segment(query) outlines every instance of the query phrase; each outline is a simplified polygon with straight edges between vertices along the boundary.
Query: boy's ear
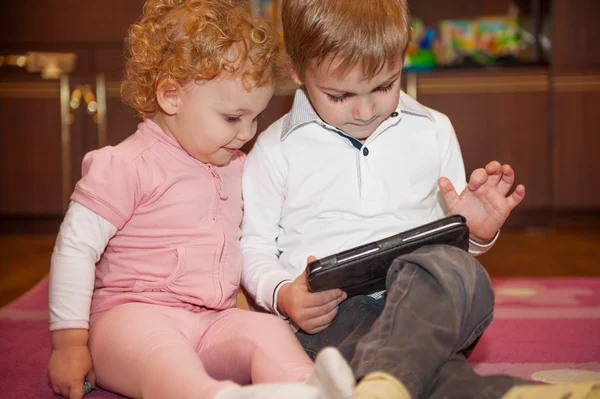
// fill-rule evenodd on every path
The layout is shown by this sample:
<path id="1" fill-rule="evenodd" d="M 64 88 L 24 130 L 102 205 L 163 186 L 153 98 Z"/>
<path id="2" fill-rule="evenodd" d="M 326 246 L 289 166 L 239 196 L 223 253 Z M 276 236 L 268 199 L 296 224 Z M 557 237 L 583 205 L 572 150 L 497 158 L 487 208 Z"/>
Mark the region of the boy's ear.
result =
<path id="1" fill-rule="evenodd" d="M 297 72 L 295 68 L 291 67 L 289 70 L 289 73 L 292 80 L 295 84 L 299 85 L 303 85 L 303 82 L 300 76 Z"/>
<path id="2" fill-rule="evenodd" d="M 172 115 L 176 114 L 181 100 L 181 92 L 182 88 L 177 82 L 173 82 L 168 80 L 165 80 L 159 83 L 156 94 L 158 104 L 163 111 L 168 115 Z"/>

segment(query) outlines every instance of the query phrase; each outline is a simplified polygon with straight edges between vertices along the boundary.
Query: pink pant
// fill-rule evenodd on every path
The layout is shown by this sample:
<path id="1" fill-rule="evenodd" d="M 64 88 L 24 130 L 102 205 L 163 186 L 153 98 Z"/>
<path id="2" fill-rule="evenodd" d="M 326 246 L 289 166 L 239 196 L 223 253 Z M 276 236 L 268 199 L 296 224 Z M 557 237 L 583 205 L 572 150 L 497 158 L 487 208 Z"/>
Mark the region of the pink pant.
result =
<path id="1" fill-rule="evenodd" d="M 129 397 L 158 398 L 211 398 L 219 391 L 231 385 L 231 381 L 241 384 L 271 382 L 295 382 L 304 380 L 312 373 L 314 366 L 285 322 L 272 315 L 252 312 L 235 308 L 219 312 L 209 311 L 194 313 L 186 310 L 142 303 L 129 303 L 114 308 L 93 319 L 90 331 L 90 348 L 98 383 L 102 387 Z"/>

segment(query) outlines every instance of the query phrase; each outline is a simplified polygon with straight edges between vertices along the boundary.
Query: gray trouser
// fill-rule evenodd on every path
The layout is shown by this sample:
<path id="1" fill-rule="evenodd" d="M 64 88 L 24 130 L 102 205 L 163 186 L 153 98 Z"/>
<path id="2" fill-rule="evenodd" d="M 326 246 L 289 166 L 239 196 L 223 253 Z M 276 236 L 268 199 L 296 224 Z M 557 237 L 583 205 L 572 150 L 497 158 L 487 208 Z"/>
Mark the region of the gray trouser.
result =
<path id="1" fill-rule="evenodd" d="M 384 299 L 376 300 L 368 296 L 355 296 L 342 303 L 332 324 L 322 332 L 312 335 L 299 331 L 296 335 L 309 355 L 314 357 L 319 350 L 326 346 L 336 346 L 350 362 L 358 380 L 372 371 L 383 371 L 393 375 L 405 384 L 413 399 L 428 398 L 443 399 L 500 398 L 513 386 L 526 382 L 510 376 L 491 376 L 483 377 L 476 374 L 466 360 L 493 317 L 494 297 L 488 274 L 475 258 L 460 249 L 447 246 L 428 246 L 396 259 L 389 268 L 386 281 L 387 291 Z"/>

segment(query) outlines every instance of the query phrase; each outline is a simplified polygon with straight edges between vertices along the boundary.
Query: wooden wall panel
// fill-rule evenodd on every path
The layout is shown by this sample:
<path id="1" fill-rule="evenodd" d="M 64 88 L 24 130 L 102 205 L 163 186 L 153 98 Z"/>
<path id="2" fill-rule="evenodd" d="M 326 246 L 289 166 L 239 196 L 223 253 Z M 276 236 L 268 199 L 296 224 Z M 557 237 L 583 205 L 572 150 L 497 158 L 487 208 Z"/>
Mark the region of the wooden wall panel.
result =
<path id="1" fill-rule="evenodd" d="M 0 213 L 9 214 L 62 214 L 62 191 L 60 105 L 56 88 L 56 99 L 30 99 L 0 98 L 0 120 L 2 120 L 0 135 L 0 188 Z"/>
<path id="2" fill-rule="evenodd" d="M 576 208 L 587 209 L 591 208 L 596 209 L 600 208 L 600 138 L 597 125 L 600 102 L 600 71 L 595 75 L 565 75 L 554 77 L 554 111 L 553 115 L 554 131 L 554 163 L 555 188 L 554 192 L 557 207 L 571 209 Z"/>
<path id="3" fill-rule="evenodd" d="M 13 43 L 50 43 L 55 44 L 61 42 L 78 43 L 122 41 L 128 25 L 134 22 L 141 13 L 143 0 L 113 0 L 91 1 L 69 0 L 21 0 L 3 2 L 0 17 L 0 43 L 8 42 Z"/>
<path id="4" fill-rule="evenodd" d="M 415 0 L 408 0 L 412 16 L 421 18 L 427 25 L 433 25 L 444 19 L 453 19 L 474 18 L 484 15 L 502 15 L 507 13 L 511 0 L 480 0 L 476 1 L 470 0 L 436 1 L 433 5 L 431 1 Z"/>
<path id="5" fill-rule="evenodd" d="M 519 207 L 523 209 L 548 208 L 552 206 L 552 186 L 549 126 L 548 115 L 549 105 L 548 82 L 545 71 L 538 73 L 510 72 L 482 72 L 480 76 L 472 75 L 466 77 L 461 73 L 456 76 L 447 74 L 437 75 L 437 77 L 424 75 L 418 79 L 418 99 L 421 103 L 446 114 L 452 122 L 460 142 L 468 178 L 473 169 L 485 166 L 489 161 L 497 160 L 503 163 L 509 163 L 516 171 L 517 182 L 525 185 L 527 190 L 526 201 Z"/>
<path id="6" fill-rule="evenodd" d="M 553 0 L 553 45 L 552 64 L 555 72 L 560 73 L 583 68 L 600 68 L 600 51 L 598 51 L 600 40 L 600 1 L 596 0 Z"/>

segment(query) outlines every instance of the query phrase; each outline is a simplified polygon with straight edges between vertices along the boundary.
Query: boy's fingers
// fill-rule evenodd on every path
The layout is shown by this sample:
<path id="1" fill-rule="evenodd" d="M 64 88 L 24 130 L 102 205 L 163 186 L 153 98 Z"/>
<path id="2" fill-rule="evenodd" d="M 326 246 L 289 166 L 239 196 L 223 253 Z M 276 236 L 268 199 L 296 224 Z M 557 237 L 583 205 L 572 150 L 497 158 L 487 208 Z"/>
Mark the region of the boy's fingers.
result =
<path id="1" fill-rule="evenodd" d="M 497 161 L 492 161 L 486 165 L 485 170 L 488 176 L 487 179 L 488 183 L 492 185 L 496 185 L 500 183 L 503 177 L 503 166 Z"/>
<path id="2" fill-rule="evenodd" d="M 338 303 L 339 298 L 343 296 L 343 292 L 338 289 L 334 289 L 325 291 L 313 293 L 309 293 L 306 298 L 305 303 L 305 308 L 317 308 L 332 302 Z"/>
<path id="3" fill-rule="evenodd" d="M 500 191 L 503 195 L 507 194 L 514 183 L 515 175 L 514 171 L 510 165 L 503 165 L 502 170 L 502 177 L 500 182 L 498 186 Z"/>
<path id="4" fill-rule="evenodd" d="M 336 315 L 338 311 L 338 307 L 336 306 L 327 313 L 318 317 L 310 319 L 308 325 L 310 326 L 309 331 L 313 334 L 321 331 L 330 325 Z"/>
<path id="5" fill-rule="evenodd" d="M 485 167 L 486 172 L 490 175 L 496 174 L 497 173 L 501 170 L 502 166 L 500 163 L 500 162 L 494 160 L 494 161 L 489 162 Z"/>
<path id="6" fill-rule="evenodd" d="M 471 191 L 475 191 L 482 185 L 487 181 L 488 175 L 485 169 L 481 168 L 477 169 L 475 169 L 472 173 L 469 180 L 468 187 Z"/>
<path id="7" fill-rule="evenodd" d="M 339 306 L 339 301 L 336 299 L 320 306 L 306 309 L 306 317 L 310 319 L 317 318 L 329 313 L 335 309 Z"/>
<path id="8" fill-rule="evenodd" d="M 453 185 L 448 178 L 443 177 L 438 180 L 438 185 L 443 196 L 446 202 L 449 206 L 456 201 L 458 195 Z"/>
<path id="9" fill-rule="evenodd" d="M 306 285 L 308 285 L 308 279 L 306 270 L 296 278 L 295 282 Z"/>
<path id="10" fill-rule="evenodd" d="M 515 190 L 507 199 L 508 206 L 509 206 L 511 210 L 518 206 L 524 198 L 525 196 L 525 188 L 523 185 L 519 185 Z"/>

